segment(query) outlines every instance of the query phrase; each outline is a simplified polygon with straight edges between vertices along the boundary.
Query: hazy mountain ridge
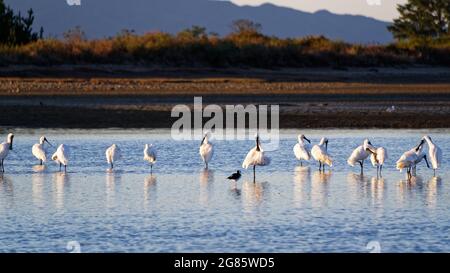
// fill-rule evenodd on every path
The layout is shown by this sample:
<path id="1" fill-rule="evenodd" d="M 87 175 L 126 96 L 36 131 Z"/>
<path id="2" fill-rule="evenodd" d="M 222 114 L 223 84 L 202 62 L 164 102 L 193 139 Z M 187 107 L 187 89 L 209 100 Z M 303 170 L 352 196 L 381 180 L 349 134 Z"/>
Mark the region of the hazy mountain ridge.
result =
<path id="1" fill-rule="evenodd" d="M 232 20 L 245 18 L 261 23 L 265 34 L 278 36 L 282 38 L 312 35 L 324 35 L 330 38 L 362 43 L 375 42 L 383 43 L 390 42 L 393 38 L 386 28 L 389 23 L 362 16 L 346 15 L 337 15 L 324 10 L 313 13 L 304 12 L 289 8 L 279 7 L 272 4 L 265 4 L 257 7 L 245 6 L 238 6 L 228 1 L 187 0 L 81 0 L 81 6 L 69 6 L 65 0 L 6 0 L 7 5 L 24 12 L 29 8 L 33 8 L 36 16 L 35 27 L 43 26 L 47 35 L 59 36 L 68 29 L 80 25 L 90 38 L 111 36 L 123 29 L 132 29 L 139 33 L 158 30 L 174 33 L 193 25 L 207 26 L 208 31 L 216 32 L 222 35 L 229 33 Z"/>

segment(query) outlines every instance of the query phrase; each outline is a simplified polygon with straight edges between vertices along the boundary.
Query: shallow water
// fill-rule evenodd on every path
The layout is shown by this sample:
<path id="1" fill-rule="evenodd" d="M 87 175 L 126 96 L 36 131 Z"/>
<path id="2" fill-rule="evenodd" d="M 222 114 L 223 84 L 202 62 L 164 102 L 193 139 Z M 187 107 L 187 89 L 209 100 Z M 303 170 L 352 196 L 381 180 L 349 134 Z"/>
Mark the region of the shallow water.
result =
<path id="1" fill-rule="evenodd" d="M 71 146 L 71 160 L 67 174 L 59 173 L 57 164 L 48 161 L 45 170 L 37 167 L 30 148 L 44 131 L 40 130 L 17 130 L 14 149 L 5 162 L 6 173 L 0 179 L 0 252 L 67 252 L 66 246 L 69 241 L 78 241 L 83 252 L 368 252 L 367 245 L 371 240 L 379 242 L 382 252 L 450 252 L 450 193 L 449 176 L 450 164 L 446 157 L 450 148 L 450 130 L 437 130 L 307 130 L 302 132 L 315 143 L 324 135 L 330 139 L 329 150 L 335 159 L 334 167 L 324 174 L 319 173 L 315 161 L 300 167 L 293 155 L 292 148 L 296 142 L 297 131 L 282 131 L 280 150 L 268 153 L 272 159 L 271 165 L 257 168 L 256 184 L 250 170 L 244 171 L 242 179 L 236 183 L 227 182 L 226 177 L 239 168 L 246 153 L 253 145 L 253 141 L 215 141 L 215 154 L 209 171 L 204 171 L 198 153 L 199 140 L 175 142 L 170 139 L 169 131 L 153 130 L 45 130 L 46 137 L 55 145 L 65 143 Z M 424 134 L 430 134 L 443 151 L 444 161 L 436 177 L 422 164 L 418 169 L 418 176 L 407 182 L 404 174 L 394 170 L 394 162 L 403 152 L 417 144 Z M 374 145 L 382 145 L 388 149 L 389 156 L 381 179 L 377 179 L 375 170 L 367 160 L 365 176 L 359 176 L 359 168 L 351 168 L 346 163 L 347 155 L 368 136 Z M 119 144 L 124 158 L 116 164 L 114 173 L 108 170 L 103 151 L 112 143 Z M 158 161 L 151 176 L 142 154 L 144 143 L 154 143 L 158 150 Z M 49 147 L 49 154 L 56 148 Z"/>

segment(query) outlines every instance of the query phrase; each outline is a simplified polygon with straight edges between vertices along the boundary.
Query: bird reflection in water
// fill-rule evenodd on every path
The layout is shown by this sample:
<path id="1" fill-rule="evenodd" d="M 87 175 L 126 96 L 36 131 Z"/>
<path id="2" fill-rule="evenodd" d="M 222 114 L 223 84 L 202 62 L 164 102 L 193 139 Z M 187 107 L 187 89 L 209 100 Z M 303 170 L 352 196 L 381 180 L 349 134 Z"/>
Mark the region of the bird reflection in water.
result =
<path id="1" fill-rule="evenodd" d="M 259 182 L 251 180 L 252 181 L 244 181 L 242 185 L 242 194 L 244 206 L 246 208 L 251 208 L 259 205 L 264 199 L 264 195 L 267 190 L 268 186 L 268 182 Z"/>
<path id="2" fill-rule="evenodd" d="M 113 170 L 111 170 L 106 172 L 106 177 L 105 175 L 106 183 L 106 207 L 111 208 L 115 206 L 115 198 L 116 184 L 120 183 L 121 177 L 121 172 Z"/>
<path id="3" fill-rule="evenodd" d="M 144 204 L 146 208 L 149 205 L 149 201 L 152 200 L 156 200 L 156 186 L 157 180 L 156 176 L 152 175 L 148 175 L 150 176 L 145 177 L 144 182 Z"/>
<path id="4" fill-rule="evenodd" d="M 12 198 L 14 195 L 14 189 L 13 182 L 9 177 L 4 175 L 5 174 L 0 174 L 0 193 L 5 196 L 9 198 Z M 1 199 L 0 202 L 2 201 Z"/>
<path id="5" fill-rule="evenodd" d="M 433 208 L 437 207 L 436 206 L 437 201 L 437 197 L 439 193 L 439 191 L 442 185 L 442 180 L 440 177 L 434 176 L 428 181 L 427 186 L 427 203 L 428 207 Z"/>
<path id="6" fill-rule="evenodd" d="M 241 196 L 242 191 L 238 188 L 238 182 L 234 180 L 231 180 L 230 185 L 230 192 L 234 198 L 239 199 Z"/>
<path id="7" fill-rule="evenodd" d="M 32 170 L 36 173 L 41 173 L 45 171 L 46 167 L 45 165 L 34 165 L 32 168 Z"/>
<path id="8" fill-rule="evenodd" d="M 420 176 L 411 176 L 410 178 L 402 179 L 398 182 L 398 198 L 401 203 L 405 203 L 405 198 L 408 194 L 410 195 L 423 189 L 423 178 Z M 414 198 L 414 196 L 411 197 Z"/>
<path id="9" fill-rule="evenodd" d="M 386 181 L 382 176 L 377 176 L 379 177 L 372 177 L 370 183 L 370 188 L 372 203 L 372 205 L 382 205 L 383 203 L 384 193 L 385 189 Z"/>
<path id="10" fill-rule="evenodd" d="M 315 207 L 320 207 L 325 206 L 327 205 L 328 191 L 328 185 L 330 180 L 332 176 L 332 174 L 330 171 L 326 172 L 316 171 L 312 173 L 311 182 L 311 204 Z"/>
<path id="11" fill-rule="evenodd" d="M 208 205 L 210 197 L 212 193 L 213 189 L 214 176 L 214 172 L 212 170 L 208 169 L 201 169 L 199 177 L 200 188 L 200 192 L 199 201 L 202 205 Z"/>
<path id="12" fill-rule="evenodd" d="M 35 206 L 42 207 L 44 204 L 44 200 L 43 191 L 45 179 L 48 175 L 41 172 L 36 172 L 31 175 L 32 185 L 32 194 L 33 202 Z M 46 168 L 42 165 L 43 166 L 38 166 Z"/>
<path id="13" fill-rule="evenodd" d="M 371 177 L 363 174 L 349 173 L 347 177 L 347 181 L 351 189 L 351 193 L 355 195 L 356 199 L 359 197 L 363 199 L 370 195 L 369 194 L 369 193 L 371 185 Z"/>
<path id="14" fill-rule="evenodd" d="M 311 182 L 311 174 L 310 167 L 306 166 L 297 166 L 294 170 L 294 202 L 296 206 L 296 207 L 300 207 L 303 200 L 304 202 L 307 198 L 307 188 L 309 185 L 310 180 Z"/>
<path id="15" fill-rule="evenodd" d="M 54 200 L 54 204 L 56 208 L 60 209 L 64 207 L 65 188 L 69 183 L 69 177 L 67 173 L 62 172 L 58 172 L 53 174 L 53 184 L 54 190 L 53 188 Z"/>

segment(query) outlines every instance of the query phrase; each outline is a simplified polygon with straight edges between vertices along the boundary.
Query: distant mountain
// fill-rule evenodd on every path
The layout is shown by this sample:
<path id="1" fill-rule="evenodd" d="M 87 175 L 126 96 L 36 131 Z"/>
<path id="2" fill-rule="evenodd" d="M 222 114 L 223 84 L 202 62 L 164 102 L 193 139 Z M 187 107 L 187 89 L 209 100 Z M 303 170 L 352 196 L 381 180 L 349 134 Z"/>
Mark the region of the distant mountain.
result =
<path id="1" fill-rule="evenodd" d="M 296 37 L 308 35 L 323 35 L 329 38 L 345 40 L 345 41 L 367 43 L 373 42 L 384 43 L 392 41 L 392 37 L 386 28 L 389 23 L 362 16 L 344 15 L 338 15 L 325 11 L 310 13 L 288 8 L 280 7 L 270 4 L 265 4 L 257 7 L 239 6 L 227 1 L 193 0 L 81 0 L 81 5 L 68 5 L 66 0 L 5 0 L 8 5 L 23 12 L 30 8 L 34 10 L 36 15 L 35 26 L 39 27 L 43 25 L 46 35 L 58 36 L 67 30 L 76 26 L 80 26 L 90 38 L 111 36 L 124 29 L 132 29 L 139 33 L 158 30 L 173 33 L 194 25 L 207 27 L 208 31 L 216 32 L 222 35 L 229 33 L 231 21 L 238 19 L 249 19 L 261 23 L 265 34 L 281 37 Z M 67 1 L 72 3 L 78 1 Z"/>

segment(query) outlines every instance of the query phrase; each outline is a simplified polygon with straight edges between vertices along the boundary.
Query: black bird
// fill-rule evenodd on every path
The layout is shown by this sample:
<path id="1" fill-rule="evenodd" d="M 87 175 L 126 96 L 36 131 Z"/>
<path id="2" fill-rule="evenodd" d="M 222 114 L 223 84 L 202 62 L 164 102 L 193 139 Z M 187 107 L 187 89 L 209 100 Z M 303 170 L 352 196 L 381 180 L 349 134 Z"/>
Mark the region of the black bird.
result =
<path id="1" fill-rule="evenodd" d="M 238 169 L 237 172 L 232 174 L 232 175 L 227 178 L 227 179 L 231 180 L 235 180 L 236 181 L 240 179 L 241 177 L 241 173 Z"/>

